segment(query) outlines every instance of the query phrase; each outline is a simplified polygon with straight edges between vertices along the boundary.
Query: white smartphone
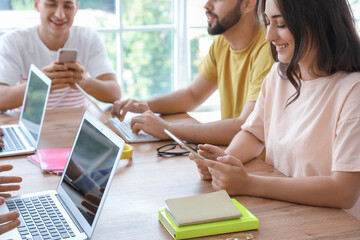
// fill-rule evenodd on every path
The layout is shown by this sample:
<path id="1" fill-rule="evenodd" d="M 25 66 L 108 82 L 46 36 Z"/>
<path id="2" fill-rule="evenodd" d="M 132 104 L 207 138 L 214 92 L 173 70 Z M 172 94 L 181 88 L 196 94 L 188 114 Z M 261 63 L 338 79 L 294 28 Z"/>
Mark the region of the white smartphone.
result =
<path id="1" fill-rule="evenodd" d="M 77 58 L 77 50 L 75 49 L 70 49 L 60 48 L 58 51 L 57 62 L 60 63 L 72 62 L 76 62 Z"/>
<path id="2" fill-rule="evenodd" d="M 192 148 L 189 146 L 184 143 L 186 142 L 184 142 L 171 133 L 171 132 L 166 129 L 164 129 L 164 132 L 170 137 L 177 143 L 184 148 L 195 155 L 200 158 L 205 159 L 205 158 L 198 153 Z"/>

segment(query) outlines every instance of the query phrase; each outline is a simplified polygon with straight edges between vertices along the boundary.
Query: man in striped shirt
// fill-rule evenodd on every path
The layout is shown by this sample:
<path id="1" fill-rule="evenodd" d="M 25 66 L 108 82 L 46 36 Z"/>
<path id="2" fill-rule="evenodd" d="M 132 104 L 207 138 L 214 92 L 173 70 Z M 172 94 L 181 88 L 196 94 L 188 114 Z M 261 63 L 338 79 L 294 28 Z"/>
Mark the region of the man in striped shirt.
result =
<path id="1" fill-rule="evenodd" d="M 43 71 L 52 81 L 52 87 L 47 108 L 63 108 L 84 106 L 88 104 L 88 100 L 84 94 L 76 87 L 75 82 L 90 95 L 99 100 L 105 102 L 112 102 L 121 97 L 121 91 L 114 71 L 109 62 L 105 48 L 97 33 L 92 29 L 76 26 L 72 26 L 78 8 L 78 4 L 77 0 L 34 0 L 34 7 L 40 14 L 41 21 L 40 25 L 24 29 L 13 31 L 2 36 L 0 47 L 0 110 L 12 109 L 21 106 L 29 70 L 31 64 L 35 65 Z M 60 64 L 56 62 L 57 56 L 57 51 L 61 48 L 66 48 L 77 49 L 78 53 L 78 57 L 76 63 L 68 63 Z"/>

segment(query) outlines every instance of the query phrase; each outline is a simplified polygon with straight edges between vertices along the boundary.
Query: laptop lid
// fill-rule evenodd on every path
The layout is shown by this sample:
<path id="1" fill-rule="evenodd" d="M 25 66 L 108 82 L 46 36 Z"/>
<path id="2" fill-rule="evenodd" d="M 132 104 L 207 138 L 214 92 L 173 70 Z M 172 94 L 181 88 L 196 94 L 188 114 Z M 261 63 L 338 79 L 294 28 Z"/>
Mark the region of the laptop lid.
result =
<path id="1" fill-rule="evenodd" d="M 109 190 L 110 184 L 113 178 L 125 144 L 124 140 L 114 133 L 103 124 L 86 111 L 82 120 L 61 179 L 57 188 L 57 192 L 68 209 L 89 238 L 91 237 L 98 219 L 106 197 Z"/>
<path id="2" fill-rule="evenodd" d="M 134 134 L 129 126 L 121 125 L 126 128 L 124 129 L 123 129 L 119 126 L 118 126 L 117 122 L 121 122 L 116 118 L 118 117 L 111 118 L 109 119 L 103 109 L 98 106 L 98 105 L 89 94 L 87 94 L 76 82 L 75 84 L 80 91 L 89 99 L 94 107 L 94 111 L 98 116 L 98 118 L 101 118 L 105 120 L 103 121 L 110 120 L 105 123 L 110 127 L 110 129 L 114 132 L 121 137 L 128 143 L 147 142 L 160 141 L 160 139 L 158 139 L 142 131 L 140 131 L 138 135 Z M 136 116 L 140 114 L 136 113 L 128 112 L 126 116 L 126 121 L 131 121 L 132 116 Z M 155 115 L 159 116 L 161 115 L 156 113 Z M 109 108 L 109 105 L 106 107 Z"/>
<path id="3" fill-rule="evenodd" d="M 31 65 L 30 68 L 25 92 L 19 121 L 19 125 L 24 129 L 27 129 L 28 136 L 27 137 L 31 146 L 37 148 L 45 114 L 48 99 L 51 87 L 51 80 L 39 69 L 35 65 Z"/>

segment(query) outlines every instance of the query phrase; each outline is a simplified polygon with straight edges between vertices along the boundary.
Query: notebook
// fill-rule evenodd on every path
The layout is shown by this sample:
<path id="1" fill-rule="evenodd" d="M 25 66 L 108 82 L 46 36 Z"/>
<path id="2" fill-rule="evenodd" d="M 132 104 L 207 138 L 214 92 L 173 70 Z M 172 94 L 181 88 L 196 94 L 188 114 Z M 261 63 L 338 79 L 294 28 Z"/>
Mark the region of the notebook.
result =
<path id="1" fill-rule="evenodd" d="M 259 219 L 255 216 L 235 199 L 231 199 L 236 206 L 242 213 L 242 217 L 240 218 L 212 222 L 179 227 L 173 221 L 166 212 L 164 207 L 158 209 L 158 216 L 159 220 L 166 229 L 174 239 L 186 239 L 227 233 L 259 229 Z"/>
<path id="2" fill-rule="evenodd" d="M 35 65 L 31 65 L 30 68 L 22 107 L 21 108 L 21 112 L 18 124 L 6 125 L 0 126 L 4 132 L 3 140 L 5 146 L 0 149 L 0 157 L 11 156 L 33 153 L 36 151 L 38 144 L 42 127 L 51 86 L 51 80 L 42 72 Z"/>
<path id="3" fill-rule="evenodd" d="M 33 163 L 40 167 L 43 171 L 51 173 L 59 174 L 62 173 L 67 161 L 71 148 L 55 148 L 53 149 L 38 149 L 36 154 L 28 156 L 28 160 Z"/>
<path id="4" fill-rule="evenodd" d="M 234 204 L 225 190 L 219 191 L 203 194 L 185 197 L 175 198 L 165 200 L 166 206 L 165 210 L 166 212 L 178 226 L 184 226 L 202 223 L 211 222 L 230 219 L 240 218 L 242 215 L 238 208 Z"/>
<path id="5" fill-rule="evenodd" d="M 85 112 L 75 139 L 63 174 L 56 190 L 27 194 L 15 197 L 8 198 L 5 203 L 0 208 L 0 214 L 5 212 L 17 210 L 21 213 L 21 225 L 15 229 L 0 236 L 4 239 L 90 239 L 93 234 L 98 219 L 113 178 L 125 144 L 123 140 L 90 114 Z M 94 199 L 100 204 L 90 207 L 95 204 Z M 89 201 L 90 197 L 93 201 Z"/>

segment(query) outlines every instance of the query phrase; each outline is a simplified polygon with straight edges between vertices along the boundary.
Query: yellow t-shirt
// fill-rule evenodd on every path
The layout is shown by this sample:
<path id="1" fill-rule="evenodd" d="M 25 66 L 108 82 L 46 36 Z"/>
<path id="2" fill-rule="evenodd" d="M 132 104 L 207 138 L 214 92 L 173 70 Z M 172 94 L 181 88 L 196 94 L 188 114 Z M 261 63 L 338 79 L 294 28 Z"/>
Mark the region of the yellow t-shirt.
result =
<path id="1" fill-rule="evenodd" d="M 246 48 L 241 50 L 232 50 L 227 40 L 221 35 L 216 37 L 208 53 L 201 62 L 198 67 L 201 75 L 209 81 L 217 82 L 220 96 L 221 110 L 221 115 L 222 119 L 230 118 L 234 118 L 239 116 L 246 102 L 251 101 L 256 101 L 261 87 L 262 82 L 273 65 L 273 61 L 271 56 L 270 45 L 265 40 L 266 32 L 265 28 L 261 28 L 250 45 Z"/>

